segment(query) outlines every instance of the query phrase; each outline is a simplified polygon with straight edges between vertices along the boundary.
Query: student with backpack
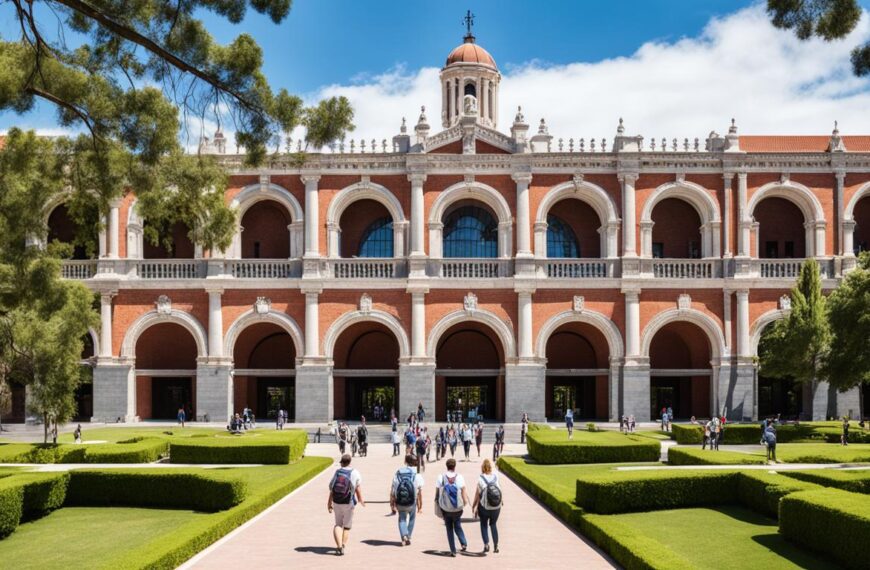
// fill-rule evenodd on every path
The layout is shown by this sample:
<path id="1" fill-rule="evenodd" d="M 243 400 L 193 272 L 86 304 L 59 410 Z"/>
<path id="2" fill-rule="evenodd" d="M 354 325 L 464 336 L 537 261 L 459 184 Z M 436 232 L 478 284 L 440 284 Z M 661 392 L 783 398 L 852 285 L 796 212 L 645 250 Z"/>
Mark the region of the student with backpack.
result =
<path id="1" fill-rule="evenodd" d="M 329 488 L 329 496 L 327 506 L 329 512 L 334 513 L 335 521 L 333 534 L 336 545 L 336 556 L 343 556 L 347 544 L 352 523 L 354 508 L 358 504 L 365 506 L 361 491 L 361 475 L 357 470 L 350 467 L 351 455 L 345 454 L 341 458 L 340 463 L 341 467 L 337 470 L 330 481 Z"/>
<path id="2" fill-rule="evenodd" d="M 478 482 L 472 509 L 474 516 L 479 517 L 482 537 L 484 544 L 484 553 L 489 553 L 489 532 L 491 529 L 495 554 L 499 552 L 499 542 L 497 526 L 497 522 L 503 502 L 502 492 L 497 474 L 493 472 L 493 464 L 486 458 L 482 465 L 482 472 Z"/>
<path id="3" fill-rule="evenodd" d="M 415 460 L 418 473 L 425 471 L 426 463 L 426 439 L 422 434 L 416 439 L 415 448 Z"/>
<path id="4" fill-rule="evenodd" d="M 392 483 L 390 500 L 393 511 L 398 513 L 398 523 L 401 540 L 403 545 L 407 546 L 411 544 L 411 538 L 415 523 L 416 515 L 422 513 L 422 489 L 424 482 L 423 477 L 415 471 L 416 458 L 408 454 L 405 458 L 405 465 L 397 470 Z"/>
<path id="5" fill-rule="evenodd" d="M 467 541 L 461 525 L 461 519 L 464 506 L 469 503 L 464 479 L 462 475 L 456 472 L 456 460 L 452 457 L 446 461 L 447 471 L 438 477 L 436 485 L 436 502 L 442 514 L 446 529 L 451 558 L 456 556 L 455 538 L 458 538 L 462 552 L 467 551 Z"/>

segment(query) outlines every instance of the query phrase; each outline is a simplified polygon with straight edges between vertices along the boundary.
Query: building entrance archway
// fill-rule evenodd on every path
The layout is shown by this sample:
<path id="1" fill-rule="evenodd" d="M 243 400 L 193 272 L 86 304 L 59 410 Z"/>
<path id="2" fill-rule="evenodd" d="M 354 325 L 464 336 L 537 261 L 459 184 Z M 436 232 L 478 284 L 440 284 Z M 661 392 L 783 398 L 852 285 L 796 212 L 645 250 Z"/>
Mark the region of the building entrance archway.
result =
<path id="1" fill-rule="evenodd" d="M 550 419 L 560 421 L 564 419 L 567 410 L 572 408 L 575 418 L 606 420 L 609 416 L 608 400 L 609 351 L 606 338 L 597 328 L 585 322 L 570 322 L 561 326 L 548 337 L 546 346 L 547 368 L 545 414 Z"/>
<path id="2" fill-rule="evenodd" d="M 663 408 L 672 408 L 675 419 L 703 418 L 711 416 L 713 407 L 712 386 L 711 348 L 706 332 L 694 323 L 686 321 L 673 321 L 666 324 L 656 331 L 651 341 L 649 352 L 650 356 L 650 386 L 651 418 L 659 418 Z"/>
<path id="3" fill-rule="evenodd" d="M 352 324 L 340 333 L 333 350 L 334 368 L 333 374 L 334 388 L 334 418 L 358 420 L 364 415 L 368 421 L 386 421 L 390 416 L 390 411 L 398 408 L 398 364 L 400 352 L 399 342 L 391 330 L 381 323 L 369 321 Z"/>
<path id="4" fill-rule="evenodd" d="M 295 345 L 290 334 L 275 322 L 258 322 L 248 326 L 241 331 L 233 346 L 234 371 L 233 388 L 236 411 L 240 411 L 246 407 L 251 409 L 259 420 L 275 421 L 279 410 L 286 411 L 291 422 L 295 416 L 295 364 L 296 354 Z"/>
<path id="5" fill-rule="evenodd" d="M 439 339 L 436 354 L 435 419 L 439 421 L 475 421 L 480 418 L 487 420 L 504 420 L 504 385 L 503 352 L 495 332 L 480 322 L 461 322 L 448 329 Z"/>
<path id="6" fill-rule="evenodd" d="M 187 418 L 193 419 L 196 399 L 195 380 L 198 354 L 196 341 L 189 331 L 176 322 L 163 322 L 149 326 L 138 338 L 135 345 L 136 365 L 136 406 L 137 414 L 141 419 L 170 420 L 176 419 L 180 408 L 184 408 Z M 165 349 L 172 346 L 172 350 Z"/>

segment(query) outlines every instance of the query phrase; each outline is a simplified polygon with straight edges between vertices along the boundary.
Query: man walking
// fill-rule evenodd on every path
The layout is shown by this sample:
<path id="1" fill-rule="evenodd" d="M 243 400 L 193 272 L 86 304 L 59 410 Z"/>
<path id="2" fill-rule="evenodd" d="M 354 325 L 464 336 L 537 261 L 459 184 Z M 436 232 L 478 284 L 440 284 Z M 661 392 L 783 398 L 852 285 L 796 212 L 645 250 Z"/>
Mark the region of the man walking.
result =
<path id="1" fill-rule="evenodd" d="M 401 541 L 403 545 L 407 546 L 411 544 L 411 538 L 415 523 L 416 515 L 422 513 L 423 499 L 422 500 L 423 477 L 415 469 L 416 458 L 410 454 L 405 456 L 405 465 L 397 470 L 392 482 L 390 499 L 392 511 L 398 511 L 398 523 Z"/>
<path id="2" fill-rule="evenodd" d="M 464 479 L 461 474 L 455 473 L 456 461 L 452 457 L 446 461 L 447 471 L 437 478 L 436 500 L 442 513 L 445 524 L 451 556 L 456 557 L 455 537 L 459 539 L 461 551 L 465 552 L 467 548 L 467 541 L 461 525 L 461 519 L 464 506 L 469 503 Z"/>
<path id="3" fill-rule="evenodd" d="M 349 537 L 355 505 L 359 504 L 365 506 L 361 491 L 361 476 L 357 470 L 350 467 L 351 455 L 344 454 L 339 462 L 341 466 L 335 473 L 329 484 L 329 496 L 327 506 L 329 512 L 334 513 L 335 521 L 333 534 L 336 545 L 336 556 L 343 555 Z"/>

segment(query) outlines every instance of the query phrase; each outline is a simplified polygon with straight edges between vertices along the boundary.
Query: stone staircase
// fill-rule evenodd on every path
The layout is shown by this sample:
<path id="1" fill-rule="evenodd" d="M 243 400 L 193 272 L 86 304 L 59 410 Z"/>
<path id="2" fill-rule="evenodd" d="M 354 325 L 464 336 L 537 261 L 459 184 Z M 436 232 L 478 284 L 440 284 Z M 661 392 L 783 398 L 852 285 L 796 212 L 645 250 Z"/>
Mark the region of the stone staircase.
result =
<path id="1" fill-rule="evenodd" d="M 484 443 L 492 444 L 495 440 L 495 432 L 500 424 L 505 426 L 505 443 L 520 443 L 521 424 L 501 424 L 493 422 L 484 424 Z M 391 429 L 389 424 L 368 424 L 369 442 L 374 443 L 391 443 Z M 321 441 L 325 443 L 334 441 L 334 436 L 329 433 L 329 426 L 324 425 L 321 429 Z M 446 422 L 427 423 L 430 433 L 433 438 L 441 426 L 446 426 Z M 309 441 L 313 441 L 312 436 L 318 429 L 309 427 Z M 360 422 L 346 422 L 354 430 Z M 406 428 L 406 424 L 399 423 L 399 431 L 403 433 Z"/>

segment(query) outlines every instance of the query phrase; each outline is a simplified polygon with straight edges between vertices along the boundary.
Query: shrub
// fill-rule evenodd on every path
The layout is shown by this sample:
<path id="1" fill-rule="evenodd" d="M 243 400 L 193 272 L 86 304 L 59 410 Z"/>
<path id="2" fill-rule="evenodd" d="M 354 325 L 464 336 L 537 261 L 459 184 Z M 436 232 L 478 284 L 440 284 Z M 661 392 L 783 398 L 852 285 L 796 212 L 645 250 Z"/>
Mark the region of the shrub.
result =
<path id="1" fill-rule="evenodd" d="M 752 455 L 740 452 L 704 450 L 695 448 L 672 447 L 668 449 L 668 463 L 672 465 L 730 465 L 763 464 L 766 462 L 765 458 L 757 455 Z"/>
<path id="2" fill-rule="evenodd" d="M 254 437 L 239 436 L 225 437 L 198 438 L 194 441 L 172 441 L 170 449 L 170 463 L 205 464 L 287 464 L 302 457 L 307 441 L 307 434 L 301 430 L 292 430 L 292 434 L 285 432 L 280 439 L 268 438 L 258 439 Z"/>
<path id="3" fill-rule="evenodd" d="M 16 530 L 19 524 L 23 513 L 23 501 L 24 491 L 21 485 L 10 484 L 11 477 L 0 481 L 0 538 L 7 536 Z"/>
<path id="4" fill-rule="evenodd" d="M 163 454 L 167 453 L 168 445 L 167 440 L 152 438 L 133 438 L 122 442 L 111 444 L 0 444 L 0 462 L 13 463 L 33 463 L 44 464 L 67 463 L 147 463 L 155 461 Z"/>
<path id="5" fill-rule="evenodd" d="M 866 494 L 870 494 L 870 470 L 841 471 L 837 470 L 820 469 L 811 471 L 791 471 L 783 472 L 783 475 L 797 480 L 804 481 L 827 487 L 833 487 L 848 491 Z"/>
<path id="6" fill-rule="evenodd" d="M 66 497 L 70 477 L 67 472 L 61 473 L 25 473 L 15 476 L 10 483 L 20 485 L 24 490 L 22 521 L 37 519 L 62 506 Z"/>
<path id="7" fill-rule="evenodd" d="M 788 539 L 800 545 L 815 551 L 838 562 L 847 568 L 864 569 L 870 568 L 870 560 L 867 556 L 867 538 L 870 534 L 870 496 L 853 493 L 836 489 L 823 489 L 795 493 L 785 496 L 780 503 L 780 532 Z"/>
<path id="8" fill-rule="evenodd" d="M 672 431 L 674 438 L 678 444 L 687 445 L 696 444 L 700 445 L 703 440 L 703 430 L 701 426 L 692 424 L 688 425 L 674 424 L 672 426 Z"/>
<path id="9" fill-rule="evenodd" d="M 76 470 L 71 472 L 66 504 L 77 506 L 119 506 L 190 509 L 211 512 L 227 509 L 240 503 L 245 498 L 246 486 L 243 481 L 234 479 L 221 479 L 202 472 L 194 472 L 178 469 L 152 469 L 144 470 L 112 469 L 103 471 L 91 470 Z"/>
<path id="10" fill-rule="evenodd" d="M 817 485 L 787 478 L 780 474 L 768 473 L 770 472 L 754 471 L 742 471 L 737 478 L 737 494 L 739 502 L 743 505 L 766 516 L 773 518 L 778 517 L 780 499 L 788 494 L 800 491 L 821 488 Z"/>
<path id="11" fill-rule="evenodd" d="M 530 454 L 537 462 L 547 464 L 603 463 L 660 461 L 661 447 L 658 441 L 647 438 L 610 432 L 575 432 L 575 439 L 569 441 L 563 430 L 538 430 L 529 432 L 527 436 L 527 446 Z"/>
<path id="12" fill-rule="evenodd" d="M 622 567 L 633 570 L 694 570 L 696 566 L 659 541 L 639 534 L 633 529 L 611 516 L 586 514 L 581 517 L 579 525 L 581 532 L 592 540 L 618 562 Z"/>
<path id="13" fill-rule="evenodd" d="M 594 432 L 599 431 L 595 423 L 591 422 L 589 422 L 585 425 L 587 426 L 587 431 L 592 432 Z"/>
<path id="14" fill-rule="evenodd" d="M 582 509 L 595 513 L 606 514 L 734 503 L 736 499 L 735 473 L 727 471 L 646 471 L 620 472 L 604 475 L 593 475 L 578 478 L 576 485 L 576 502 Z"/>

